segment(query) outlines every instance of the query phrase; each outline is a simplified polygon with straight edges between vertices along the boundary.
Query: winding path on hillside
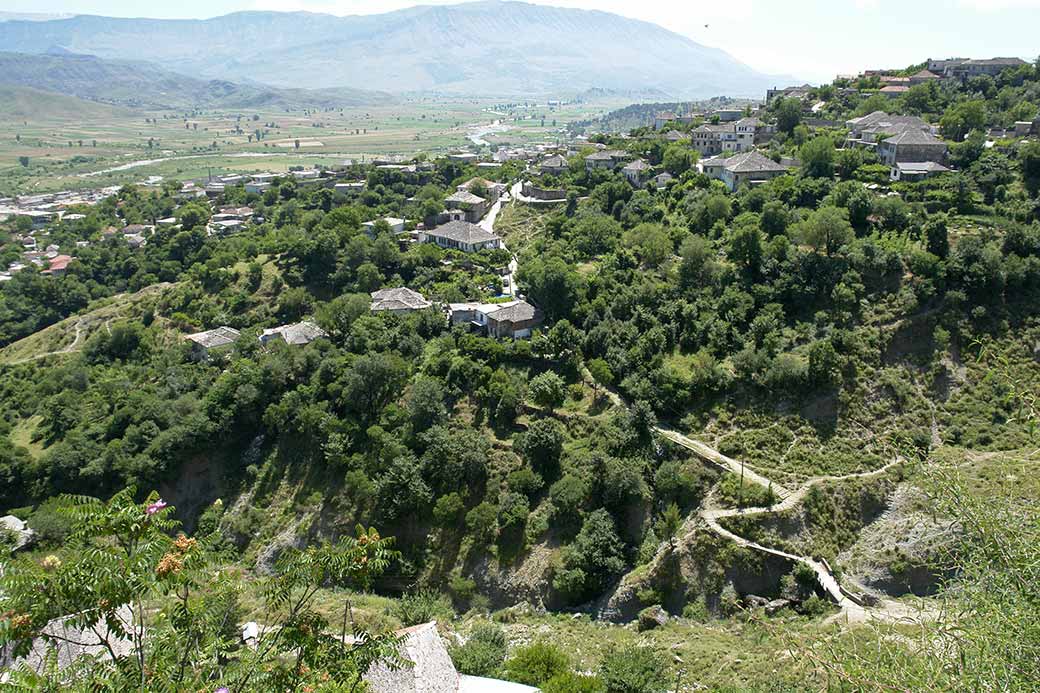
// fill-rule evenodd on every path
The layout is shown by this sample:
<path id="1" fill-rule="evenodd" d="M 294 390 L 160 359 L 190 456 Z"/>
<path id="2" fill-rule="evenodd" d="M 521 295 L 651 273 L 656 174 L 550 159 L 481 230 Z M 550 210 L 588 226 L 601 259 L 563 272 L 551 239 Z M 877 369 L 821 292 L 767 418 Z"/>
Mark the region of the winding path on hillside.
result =
<path id="1" fill-rule="evenodd" d="M 47 358 L 51 356 L 71 353 L 76 350 L 82 338 L 82 331 L 81 327 L 82 321 L 77 321 L 74 326 L 75 332 L 74 340 L 69 344 L 57 350 L 38 354 L 28 357 L 8 362 L 8 365 L 17 365 Z"/>
<path id="2" fill-rule="evenodd" d="M 803 501 L 812 488 L 823 483 L 880 477 L 903 462 L 897 458 L 881 468 L 871 471 L 838 476 L 821 476 L 810 478 L 793 491 L 789 490 L 701 441 L 690 438 L 670 428 L 655 426 L 654 431 L 664 438 L 693 452 L 703 459 L 728 472 L 743 476 L 745 480 L 771 490 L 780 501 L 768 507 L 726 508 L 718 507 L 715 489 L 710 492 L 698 513 L 687 521 L 687 527 L 692 531 L 691 522 L 701 521 L 714 533 L 743 547 L 805 565 L 813 571 L 820 587 L 842 611 L 825 621 L 828 623 L 843 619 L 847 622 L 861 622 L 871 620 L 912 620 L 921 618 L 920 611 L 900 602 L 884 599 L 868 606 L 861 597 L 842 587 L 827 562 L 807 556 L 800 556 L 752 541 L 727 529 L 720 524 L 720 520 L 728 517 L 776 514 L 795 508 Z M 626 407 L 624 400 L 615 390 L 597 383 L 587 369 L 583 367 L 583 378 L 603 393 L 617 406 Z"/>

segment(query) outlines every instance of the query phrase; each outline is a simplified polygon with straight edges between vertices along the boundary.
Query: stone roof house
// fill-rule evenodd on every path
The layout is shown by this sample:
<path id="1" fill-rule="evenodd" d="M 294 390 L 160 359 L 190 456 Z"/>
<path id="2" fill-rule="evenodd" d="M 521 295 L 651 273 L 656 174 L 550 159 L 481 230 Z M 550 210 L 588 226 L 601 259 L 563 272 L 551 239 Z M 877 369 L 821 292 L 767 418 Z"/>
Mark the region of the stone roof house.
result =
<path id="1" fill-rule="evenodd" d="M 534 329 L 542 323 L 543 317 L 540 310 L 521 299 L 507 302 L 487 304 L 479 303 L 454 303 L 449 305 L 450 322 L 454 325 L 468 324 L 472 330 L 498 338 L 522 339 L 530 337 Z"/>
<path id="2" fill-rule="evenodd" d="M 540 173 L 547 175 L 558 175 L 569 169 L 569 162 L 565 157 L 558 155 L 554 155 L 542 161 L 539 167 Z"/>
<path id="3" fill-rule="evenodd" d="M 370 309 L 373 312 L 390 312 L 398 314 L 413 312 L 429 308 L 433 305 L 416 291 L 405 287 L 382 289 L 371 293 L 372 301 Z"/>
<path id="4" fill-rule="evenodd" d="M 188 335 L 185 338 L 192 343 L 192 352 L 194 357 L 201 359 L 210 356 L 213 351 L 227 348 L 234 344 L 240 337 L 240 331 L 226 326 L 222 326 L 214 329 Z"/>
<path id="5" fill-rule="evenodd" d="M 586 157 L 585 160 L 587 170 L 603 169 L 612 170 L 621 165 L 628 156 L 626 152 L 614 150 L 602 150 L 594 153 Z"/>
<path id="6" fill-rule="evenodd" d="M 652 167 L 643 159 L 638 159 L 628 164 L 622 169 L 622 173 L 629 182 L 636 187 L 640 187 L 643 183 L 645 178 L 650 172 Z"/>
<path id="7" fill-rule="evenodd" d="M 477 222 L 483 217 L 487 210 L 488 205 L 487 200 L 465 190 L 460 190 L 445 199 L 445 205 L 448 210 L 459 210 L 463 212 L 465 220 L 469 222 Z"/>
<path id="8" fill-rule="evenodd" d="M 897 134 L 886 138 L 880 141 L 877 147 L 877 152 L 882 162 L 891 167 L 901 162 L 930 162 L 943 163 L 947 158 L 948 147 L 946 143 L 930 133 L 914 128 L 908 128 Z"/>
<path id="9" fill-rule="evenodd" d="M 327 338 L 327 333 L 315 324 L 311 322 L 304 321 L 298 323 L 285 325 L 264 330 L 259 337 L 259 341 L 265 344 L 273 340 L 280 339 L 290 345 L 305 345 L 320 338 Z"/>
<path id="10" fill-rule="evenodd" d="M 902 162 L 898 163 L 892 168 L 891 175 L 891 180 L 895 181 L 916 182 L 952 170 L 941 164 L 930 161 L 923 162 Z"/>
<path id="11" fill-rule="evenodd" d="M 750 151 L 727 158 L 717 157 L 701 162 L 702 171 L 711 178 L 721 180 L 732 192 L 745 184 L 754 184 L 764 182 L 787 173 L 789 168 L 775 162 L 756 151 Z"/>
<path id="12" fill-rule="evenodd" d="M 475 224 L 464 221 L 452 221 L 452 222 L 421 232 L 419 238 L 419 242 L 431 242 L 448 249 L 456 249 L 465 252 L 473 252 L 485 249 L 495 249 L 501 247 L 501 239 L 496 235 Z"/>

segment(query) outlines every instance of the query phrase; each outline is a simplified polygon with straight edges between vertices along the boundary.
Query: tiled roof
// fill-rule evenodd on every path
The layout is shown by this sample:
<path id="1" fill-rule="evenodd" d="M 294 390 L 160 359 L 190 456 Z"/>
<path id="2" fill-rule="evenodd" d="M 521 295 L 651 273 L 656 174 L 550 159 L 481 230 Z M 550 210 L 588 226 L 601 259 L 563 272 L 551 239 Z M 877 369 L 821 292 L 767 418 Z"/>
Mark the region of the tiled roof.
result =
<path id="1" fill-rule="evenodd" d="M 266 341 L 266 338 L 280 336 L 287 344 L 294 345 L 301 345 L 310 343 L 316 339 L 328 336 L 326 332 L 313 323 L 307 321 L 298 323 L 286 325 L 264 330 L 261 336 L 261 341 Z"/>
<path id="2" fill-rule="evenodd" d="M 626 171 L 645 171 L 650 169 L 651 167 L 647 162 L 641 159 L 632 162 L 625 166 L 623 170 Z"/>
<path id="3" fill-rule="evenodd" d="M 915 128 L 907 128 L 897 134 L 885 139 L 884 142 L 890 145 L 925 145 L 946 146 L 944 142 L 931 134 Z"/>
<path id="4" fill-rule="evenodd" d="M 520 301 L 512 305 L 493 312 L 488 314 L 489 319 L 499 322 L 510 322 L 514 323 L 532 320 L 538 316 L 538 310 L 532 305 L 524 301 Z"/>
<path id="5" fill-rule="evenodd" d="M 467 191 L 458 191 L 446 199 L 446 203 L 467 204 L 478 204 L 486 201 L 484 199 L 474 194 Z"/>
<path id="6" fill-rule="evenodd" d="M 404 310 L 422 310 L 433 305 L 417 292 L 405 287 L 400 287 L 376 291 L 371 294 L 372 300 L 371 311 Z"/>
<path id="7" fill-rule="evenodd" d="M 205 348 L 211 348 L 228 345 L 233 343 L 240 337 L 240 332 L 232 328 L 226 326 L 222 326 L 214 329 L 189 335 L 185 338 Z"/>
<path id="8" fill-rule="evenodd" d="M 471 244 L 497 240 L 498 236 L 477 225 L 468 222 L 458 221 L 453 221 L 425 232 L 429 236 L 445 238 L 461 243 Z"/>
<path id="9" fill-rule="evenodd" d="M 723 166 L 728 170 L 735 173 L 763 172 L 776 171 L 787 171 L 787 168 L 762 155 L 756 151 L 748 151 L 750 152 L 741 153 L 724 160 Z"/>
<path id="10" fill-rule="evenodd" d="M 930 172 L 939 173 L 952 170 L 938 163 L 937 162 L 900 162 L 896 164 L 897 168 L 902 172 Z"/>

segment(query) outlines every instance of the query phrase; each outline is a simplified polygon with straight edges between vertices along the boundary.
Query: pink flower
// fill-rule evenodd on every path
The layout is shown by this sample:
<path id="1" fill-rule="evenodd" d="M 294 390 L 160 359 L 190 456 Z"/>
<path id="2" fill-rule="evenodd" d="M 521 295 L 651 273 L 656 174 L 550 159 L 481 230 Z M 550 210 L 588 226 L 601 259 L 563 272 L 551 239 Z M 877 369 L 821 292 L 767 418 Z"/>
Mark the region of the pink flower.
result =
<path id="1" fill-rule="evenodd" d="M 146 514 L 150 516 L 155 514 L 169 505 L 161 499 L 160 499 L 150 504 L 146 509 Z"/>
<path id="2" fill-rule="evenodd" d="M 214 693 L 229 693 L 229 689 L 226 687 L 222 687 L 217 689 Z"/>

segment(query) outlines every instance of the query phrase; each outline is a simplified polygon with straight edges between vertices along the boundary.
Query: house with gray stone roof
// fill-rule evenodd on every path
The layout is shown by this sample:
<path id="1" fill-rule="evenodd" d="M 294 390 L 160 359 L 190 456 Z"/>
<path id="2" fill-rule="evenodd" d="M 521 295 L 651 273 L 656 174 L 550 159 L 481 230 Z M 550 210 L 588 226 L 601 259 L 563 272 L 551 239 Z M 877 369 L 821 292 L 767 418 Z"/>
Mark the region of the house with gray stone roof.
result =
<path id="1" fill-rule="evenodd" d="M 217 351 L 228 349 L 240 338 L 240 332 L 232 327 L 222 326 L 214 329 L 187 335 L 186 339 L 192 343 L 192 354 L 194 358 L 202 360 L 209 357 Z"/>
<path id="2" fill-rule="evenodd" d="M 569 167 L 569 163 L 567 159 L 560 155 L 554 155 L 542 161 L 539 167 L 539 171 L 544 175 L 558 175 L 566 171 Z"/>
<path id="3" fill-rule="evenodd" d="M 775 162 L 756 151 L 749 151 L 729 157 L 716 157 L 700 162 L 701 170 L 712 179 L 721 180 L 732 192 L 746 184 L 752 185 L 765 182 L 781 175 L 788 173 L 788 168 Z"/>
<path id="4" fill-rule="evenodd" d="M 315 324 L 305 321 L 264 330 L 259 337 L 259 341 L 264 344 L 279 339 L 290 345 L 304 345 L 321 338 L 327 338 L 327 333 Z"/>
<path id="5" fill-rule="evenodd" d="M 594 153 L 586 157 L 585 160 L 587 170 L 604 169 L 613 170 L 621 166 L 628 157 L 627 152 L 615 150 L 602 150 Z"/>
<path id="6" fill-rule="evenodd" d="M 638 159 L 628 164 L 622 169 L 622 173 L 629 182 L 631 184 L 636 187 L 641 187 L 646 177 L 651 172 L 652 168 L 644 159 Z"/>
<path id="7" fill-rule="evenodd" d="M 475 224 L 464 221 L 453 221 L 433 229 L 422 231 L 419 235 L 419 241 L 435 243 L 443 248 L 460 250 L 464 252 L 474 252 L 485 249 L 492 249 L 501 248 L 502 240 L 496 235 Z"/>
<path id="8" fill-rule="evenodd" d="M 463 217 L 466 221 L 476 223 L 486 214 L 488 207 L 488 201 L 466 190 L 457 190 L 454 194 L 445 199 L 445 206 L 449 211 L 456 210 L 463 212 Z"/>
<path id="9" fill-rule="evenodd" d="M 902 162 L 926 162 L 944 163 L 947 157 L 948 147 L 944 141 L 927 132 L 914 128 L 907 128 L 901 132 L 881 140 L 876 149 L 882 162 L 891 167 Z"/>
<path id="10" fill-rule="evenodd" d="M 371 293 L 372 302 L 370 308 L 371 312 L 389 312 L 397 314 L 403 314 L 426 309 L 431 307 L 432 303 L 428 301 L 419 293 L 406 287 L 385 289 Z"/>

